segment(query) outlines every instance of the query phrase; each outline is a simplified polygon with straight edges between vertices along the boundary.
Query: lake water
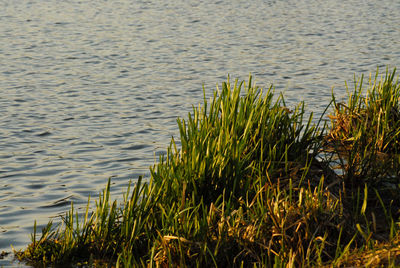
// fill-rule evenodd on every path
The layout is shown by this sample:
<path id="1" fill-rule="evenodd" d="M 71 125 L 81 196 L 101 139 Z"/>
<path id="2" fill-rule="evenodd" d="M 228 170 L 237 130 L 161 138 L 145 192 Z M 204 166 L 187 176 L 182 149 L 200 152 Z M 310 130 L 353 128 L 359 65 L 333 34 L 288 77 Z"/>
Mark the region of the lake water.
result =
<path id="1" fill-rule="evenodd" d="M 10 243 L 18 250 L 28 245 L 34 221 L 44 225 L 50 218 L 59 223 L 59 216 L 69 209 L 71 200 L 78 207 L 84 206 L 89 195 L 97 195 L 105 186 L 108 178 L 112 177 L 114 198 L 120 198 L 128 182 L 143 174 L 148 176 L 148 167 L 156 162 L 157 155 L 164 152 L 172 136 L 178 136 L 176 117 L 186 117 L 192 106 L 202 102 L 202 84 L 208 94 L 229 75 L 233 78 L 247 79 L 250 72 L 254 75 L 258 85 L 265 87 L 274 82 L 277 91 L 284 91 L 289 106 L 303 100 L 307 103 L 308 109 L 320 114 L 329 102 L 333 85 L 338 96 L 345 94 L 344 81 L 352 81 L 354 74 L 368 74 L 380 68 L 400 66 L 400 0 L 296 0 L 212 1 L 184 0 L 164 1 L 14 0 L 0 0 L 0 250 L 10 251 Z M 0 261 L 0 265 L 9 265 L 9 257 Z"/>

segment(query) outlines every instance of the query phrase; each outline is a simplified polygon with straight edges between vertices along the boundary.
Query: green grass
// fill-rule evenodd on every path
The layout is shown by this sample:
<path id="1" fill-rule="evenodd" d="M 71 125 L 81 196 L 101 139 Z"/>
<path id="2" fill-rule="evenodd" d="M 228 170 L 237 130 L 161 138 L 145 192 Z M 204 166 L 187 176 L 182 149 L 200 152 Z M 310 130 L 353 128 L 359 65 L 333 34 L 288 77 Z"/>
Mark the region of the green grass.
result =
<path id="1" fill-rule="evenodd" d="M 332 112 L 330 125 L 320 119 L 316 124 L 312 114 L 306 116 L 305 105 L 301 103 L 291 109 L 287 107 L 282 94 L 275 98 L 272 86 L 266 91 L 253 85 L 251 75 L 248 82 L 223 83 L 210 100 L 194 108 L 186 119 L 178 119 L 180 147 L 173 138 L 167 151 L 151 169 L 150 181 L 144 183 L 141 178 L 128 189 L 121 205 L 110 198 L 110 181 L 97 200 L 94 210 L 90 211 L 88 202 L 86 213 L 79 216 L 72 206 L 64 218 L 63 225 L 56 227 L 50 222 L 39 237 L 34 231 L 31 244 L 23 251 L 15 252 L 18 259 L 33 265 L 64 265 L 69 264 L 100 267 L 110 264 L 123 267 L 136 266 L 195 266 L 242 267 L 257 266 L 280 267 L 380 264 L 387 265 L 398 265 L 399 245 L 399 163 L 400 105 L 400 87 L 393 73 L 387 71 L 385 76 L 371 78 L 365 96 L 361 79 L 355 82 L 355 91 L 348 90 L 349 98 L 348 103 L 339 103 L 332 94 Z"/>
<path id="2" fill-rule="evenodd" d="M 387 69 L 385 77 L 378 78 L 378 71 L 374 77 L 370 76 L 366 92 L 363 86 L 363 77 L 358 81 L 354 81 L 354 90 L 350 91 L 347 87 L 348 95 L 348 99 L 347 103 L 339 103 L 334 96 L 332 96 L 335 110 L 332 118 L 332 128 L 327 138 L 336 151 L 342 152 L 339 154 L 343 169 L 350 180 L 365 180 L 365 179 L 378 181 L 382 178 L 386 178 L 391 176 L 398 177 L 400 169 L 399 166 L 400 141 L 399 137 L 400 133 L 400 85 L 397 80 L 395 82 L 395 71 L 389 73 Z"/>

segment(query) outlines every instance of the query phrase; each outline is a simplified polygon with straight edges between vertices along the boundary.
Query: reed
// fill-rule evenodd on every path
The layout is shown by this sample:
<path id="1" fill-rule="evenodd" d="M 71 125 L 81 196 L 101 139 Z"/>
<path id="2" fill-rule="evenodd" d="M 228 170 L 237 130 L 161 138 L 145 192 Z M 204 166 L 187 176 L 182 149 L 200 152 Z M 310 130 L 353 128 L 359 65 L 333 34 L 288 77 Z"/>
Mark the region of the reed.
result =
<path id="1" fill-rule="evenodd" d="M 399 178 L 400 128 L 400 85 L 395 78 L 396 69 L 391 73 L 387 70 L 385 76 L 379 78 L 379 72 L 377 71 L 375 76 L 370 75 L 366 92 L 363 86 L 363 75 L 358 81 L 354 79 L 354 88 L 351 92 L 347 86 L 348 98 L 347 103 L 337 102 L 333 94 L 334 114 L 330 116 L 332 123 L 332 127 L 327 135 L 327 139 L 340 158 L 341 168 L 344 172 L 349 180 L 355 180 L 355 178 L 362 181 L 367 179 L 376 181 L 393 176 Z"/>
<path id="2" fill-rule="evenodd" d="M 265 91 L 254 85 L 250 76 L 248 83 L 236 80 L 232 85 L 229 80 L 215 91 L 211 99 L 194 108 L 186 119 L 178 119 L 179 140 L 172 139 L 167 151 L 150 170 L 151 176 L 146 184 L 140 179 L 127 189 L 122 204 L 118 204 L 110 198 L 110 181 L 97 200 L 94 210 L 90 212 L 89 201 L 84 215 L 78 215 L 72 205 L 61 226 L 53 227 L 51 222 L 43 229 L 40 237 L 34 231 L 31 244 L 23 251 L 15 252 L 18 259 L 34 265 L 64 265 L 68 264 L 101 267 L 110 264 L 127 267 L 136 266 L 216 266 L 225 267 L 272 266 L 277 267 L 343 265 L 362 262 L 361 253 L 373 255 L 373 249 L 396 244 L 399 236 L 397 207 L 392 202 L 400 197 L 397 185 L 390 194 L 376 186 L 397 179 L 399 169 L 396 161 L 376 161 L 375 155 L 386 154 L 391 160 L 397 153 L 399 131 L 392 127 L 400 127 L 395 119 L 399 106 L 399 86 L 393 75 L 387 72 L 385 78 L 372 80 L 366 98 L 362 94 L 361 81 L 350 95 L 347 105 L 338 103 L 332 94 L 334 111 L 330 125 L 314 122 L 312 113 L 306 117 L 304 102 L 289 110 L 281 94 L 275 100 L 272 86 Z M 397 248 L 392 246 L 380 263 L 396 264 Z M 339 162 L 339 172 L 331 167 L 333 161 Z M 389 169 L 375 169 L 377 165 L 388 165 Z"/>

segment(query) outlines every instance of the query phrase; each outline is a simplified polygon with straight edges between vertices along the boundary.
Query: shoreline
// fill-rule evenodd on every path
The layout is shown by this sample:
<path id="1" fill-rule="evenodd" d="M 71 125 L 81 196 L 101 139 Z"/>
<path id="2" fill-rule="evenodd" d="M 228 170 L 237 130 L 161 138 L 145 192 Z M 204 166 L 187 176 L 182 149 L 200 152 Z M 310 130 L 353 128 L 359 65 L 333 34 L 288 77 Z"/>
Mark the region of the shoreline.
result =
<path id="1" fill-rule="evenodd" d="M 73 206 L 64 218 L 64 226 L 56 230 L 50 223 L 39 236 L 35 227 L 34 239 L 25 251 L 15 252 L 17 258 L 30 264 L 66 264 L 103 266 L 108 263 L 130 266 L 177 265 L 181 266 L 194 265 L 235 266 L 254 264 L 269 266 L 303 266 L 381 264 L 394 265 L 399 262 L 397 249 L 400 239 L 399 206 L 392 202 L 400 197 L 400 186 L 393 183 L 393 177 L 398 178 L 400 171 L 400 122 L 400 86 L 394 72 L 386 70 L 385 77 L 371 76 L 367 86 L 363 85 L 363 77 L 354 82 L 354 90 L 348 89 L 349 95 L 346 103 L 339 103 L 332 92 L 332 103 L 328 107 L 330 123 L 321 119 L 315 124 L 312 113 L 308 113 L 303 102 L 290 109 L 286 108 L 282 94 L 275 100 L 272 86 L 265 90 L 255 87 L 250 76 L 248 82 L 236 80 L 232 86 L 228 79 L 209 102 L 204 97 L 204 105 L 194 109 L 187 119 L 178 119 L 181 146 L 178 150 L 173 137 L 166 154 L 159 157 L 159 162 L 150 168 L 151 176 L 148 183 L 143 183 L 141 178 L 127 190 L 121 205 L 110 199 L 110 182 L 98 198 L 94 212 L 88 209 L 83 217 L 78 218 Z M 395 186 L 394 190 L 386 187 L 388 183 Z"/>

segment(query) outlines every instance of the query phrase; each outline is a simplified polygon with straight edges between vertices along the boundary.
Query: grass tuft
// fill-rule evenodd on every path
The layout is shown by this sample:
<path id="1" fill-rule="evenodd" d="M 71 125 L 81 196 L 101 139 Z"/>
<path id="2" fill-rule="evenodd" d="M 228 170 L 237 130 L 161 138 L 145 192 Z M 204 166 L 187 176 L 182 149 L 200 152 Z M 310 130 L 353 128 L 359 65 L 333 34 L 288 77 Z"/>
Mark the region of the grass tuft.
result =
<path id="1" fill-rule="evenodd" d="M 93 212 L 89 212 L 89 202 L 85 213 L 81 216 L 71 207 L 60 227 L 53 227 L 51 222 L 43 229 L 41 237 L 37 237 L 35 226 L 31 244 L 23 251 L 15 252 L 18 259 L 33 265 L 63 265 L 68 264 L 99 267 L 111 264 L 124 267 L 139 266 L 206 266 L 233 267 L 264 266 L 271 267 L 361 265 L 395 265 L 399 263 L 398 245 L 399 229 L 399 164 L 399 109 L 400 87 L 393 72 L 387 70 L 384 78 L 370 77 L 368 88 L 364 95 L 362 78 L 355 82 L 354 91 L 348 90 L 349 97 L 347 103 L 339 103 L 332 94 L 333 112 L 330 125 L 314 123 L 312 112 L 307 117 L 303 101 L 291 109 L 287 108 L 282 94 L 275 98 L 273 86 L 265 90 L 254 86 L 251 75 L 248 82 L 224 82 L 202 106 L 194 107 L 186 119 L 178 119 L 179 143 L 173 137 L 167 151 L 150 170 L 151 178 L 144 184 L 141 178 L 127 189 L 122 204 L 118 204 L 110 198 L 110 181 L 97 200 Z"/>

